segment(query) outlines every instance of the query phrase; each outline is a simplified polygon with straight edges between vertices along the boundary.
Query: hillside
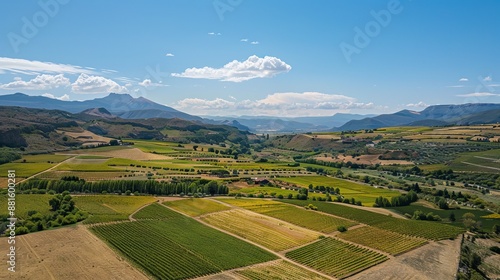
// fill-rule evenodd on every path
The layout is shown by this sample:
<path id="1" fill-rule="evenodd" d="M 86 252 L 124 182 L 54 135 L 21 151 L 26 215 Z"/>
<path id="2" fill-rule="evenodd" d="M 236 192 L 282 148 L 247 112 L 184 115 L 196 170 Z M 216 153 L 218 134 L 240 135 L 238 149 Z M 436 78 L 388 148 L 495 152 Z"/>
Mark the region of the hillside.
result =
<path id="1" fill-rule="evenodd" d="M 0 111 L 0 147 L 22 148 L 31 152 L 37 152 L 61 150 L 66 150 L 72 147 L 82 146 L 83 139 L 88 140 L 89 136 L 71 137 L 69 133 L 81 133 L 86 131 L 96 135 L 111 138 L 151 139 L 173 141 L 187 143 L 191 142 L 200 143 L 221 143 L 226 141 L 246 145 L 248 141 L 247 132 L 243 132 L 231 126 L 202 124 L 176 118 L 170 119 L 161 118 L 129 120 L 122 119 L 111 114 L 106 109 L 100 108 L 91 109 L 75 114 L 59 110 L 32 109 L 17 107 L 1 106 Z"/>

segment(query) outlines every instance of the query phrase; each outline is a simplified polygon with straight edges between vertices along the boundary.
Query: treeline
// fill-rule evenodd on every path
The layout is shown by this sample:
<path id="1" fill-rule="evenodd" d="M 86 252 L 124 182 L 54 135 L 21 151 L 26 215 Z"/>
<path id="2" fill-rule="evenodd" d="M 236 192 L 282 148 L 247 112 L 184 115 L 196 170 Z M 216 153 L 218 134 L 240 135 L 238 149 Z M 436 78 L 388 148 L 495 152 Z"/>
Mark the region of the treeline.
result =
<path id="1" fill-rule="evenodd" d="M 21 159 L 21 155 L 18 153 L 12 150 L 8 149 L 0 149 L 0 164 L 2 164 L 14 161 L 14 160 Z"/>
<path id="2" fill-rule="evenodd" d="M 202 179 L 196 180 L 192 180 L 188 179 L 180 181 L 164 182 L 160 182 L 153 180 L 124 180 L 104 181 L 88 182 L 75 178 L 72 180 L 44 180 L 34 179 L 20 183 L 17 189 L 24 192 L 31 192 L 38 193 L 39 190 L 54 191 L 60 193 L 67 191 L 74 193 L 124 193 L 128 192 L 155 195 L 178 195 L 198 193 L 209 195 L 215 195 L 228 194 L 228 187 L 215 181 Z"/>
<path id="3" fill-rule="evenodd" d="M 386 198 L 381 196 L 375 199 L 375 202 L 374 207 L 393 207 L 406 206 L 418 200 L 418 196 L 416 192 L 412 190 L 405 194 L 399 196 L 393 197 L 392 197 L 390 201 Z"/>

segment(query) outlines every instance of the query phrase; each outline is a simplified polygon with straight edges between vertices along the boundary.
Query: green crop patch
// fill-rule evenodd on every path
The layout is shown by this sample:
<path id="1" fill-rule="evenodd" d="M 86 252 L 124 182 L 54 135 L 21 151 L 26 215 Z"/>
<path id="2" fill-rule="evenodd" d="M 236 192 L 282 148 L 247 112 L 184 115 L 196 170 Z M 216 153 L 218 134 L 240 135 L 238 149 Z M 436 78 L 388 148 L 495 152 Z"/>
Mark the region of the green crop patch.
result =
<path id="1" fill-rule="evenodd" d="M 136 213 L 133 216 L 134 219 L 143 220 L 166 220 L 175 218 L 179 218 L 179 214 L 175 212 L 170 210 L 163 206 L 157 203 L 151 203 L 153 204 L 147 206 L 140 210 Z"/>
<path id="2" fill-rule="evenodd" d="M 286 257 L 312 268 L 334 277 L 339 278 L 346 277 L 354 273 L 387 260 L 387 256 L 362 247 L 330 238 L 325 238 L 319 241 L 286 253 Z"/>
<path id="3" fill-rule="evenodd" d="M 231 269 L 274 260 L 275 256 L 259 248 L 226 234 L 201 224 L 179 214 L 173 213 L 180 216 L 164 221 L 160 220 L 131 222 L 92 227 L 92 231 L 119 251 L 149 274 L 159 279 L 183 279 L 202 276 L 219 272 L 223 270 Z"/>
<path id="4" fill-rule="evenodd" d="M 83 223 L 89 224 L 123 220 L 127 220 L 129 215 L 144 205 L 155 202 L 155 198 L 146 196 L 128 196 L 106 195 L 88 195 L 84 196 L 74 196 L 75 205 L 80 209 L 89 213 L 91 215 Z"/>
<path id="5" fill-rule="evenodd" d="M 31 209 L 39 212 L 43 215 L 50 214 L 51 212 L 51 208 L 49 204 L 49 200 L 54 196 L 46 194 L 17 194 L 15 198 L 16 198 L 15 213 L 17 218 L 24 219 L 28 217 L 28 213 Z M 0 215 L 7 215 L 8 213 L 7 200 L 8 202 L 7 196 L 1 194 L 0 199 L 0 205 L 3 205 L 0 208 Z"/>
<path id="6" fill-rule="evenodd" d="M 173 201 L 169 201 L 162 203 L 165 205 L 192 217 L 214 212 L 223 211 L 231 208 L 220 203 L 208 199 L 196 198 L 191 198 L 189 199 L 185 199 Z"/>

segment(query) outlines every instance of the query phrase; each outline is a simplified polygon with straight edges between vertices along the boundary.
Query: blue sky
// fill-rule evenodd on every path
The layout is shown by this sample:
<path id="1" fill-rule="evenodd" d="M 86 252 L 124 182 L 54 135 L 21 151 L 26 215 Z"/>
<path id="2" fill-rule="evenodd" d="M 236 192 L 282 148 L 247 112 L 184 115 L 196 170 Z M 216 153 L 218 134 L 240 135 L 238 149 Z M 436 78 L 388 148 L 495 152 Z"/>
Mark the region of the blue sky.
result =
<path id="1" fill-rule="evenodd" d="M 19 92 L 68 100 L 83 100 L 106 96 L 109 92 L 128 93 L 135 97 L 141 96 L 191 114 L 202 115 L 272 115 L 277 116 L 332 115 L 338 111 L 364 114 L 393 112 L 403 109 L 421 110 L 429 105 L 500 101 L 500 1 L 432 1 L 428 0 L 338 1 L 183 0 L 175 1 L 103 1 L 41 0 L 37 1 L 0 1 L 0 94 Z"/>

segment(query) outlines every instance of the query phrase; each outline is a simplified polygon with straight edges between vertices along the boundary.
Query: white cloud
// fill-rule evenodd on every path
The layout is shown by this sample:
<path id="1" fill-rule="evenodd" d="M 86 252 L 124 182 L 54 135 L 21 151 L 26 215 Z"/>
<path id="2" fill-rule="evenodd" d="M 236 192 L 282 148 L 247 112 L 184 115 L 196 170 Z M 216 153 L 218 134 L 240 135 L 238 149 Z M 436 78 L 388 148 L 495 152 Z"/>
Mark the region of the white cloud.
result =
<path id="1" fill-rule="evenodd" d="M 30 61 L 32 60 L 19 59 L 3 57 L 0 57 L 0 72 L 7 72 L 23 74 L 30 75 L 37 75 L 43 73 L 70 74 L 78 74 L 82 73 L 89 74 L 95 74 L 94 70 L 84 67 L 65 64 L 58 64 L 50 62 Z"/>
<path id="2" fill-rule="evenodd" d="M 174 57 L 174 54 L 170 53 L 167 53 L 166 56 L 169 57 Z"/>
<path id="3" fill-rule="evenodd" d="M 70 99 L 69 95 L 65 94 L 64 95 L 60 97 L 56 97 L 52 94 L 48 93 L 44 93 L 43 95 L 42 93 L 42 96 L 54 99 L 56 99 L 64 101 L 69 101 Z"/>
<path id="4" fill-rule="evenodd" d="M 492 81 L 492 77 L 490 76 L 486 76 L 488 77 L 483 78 L 483 81 L 487 82 L 491 82 Z"/>
<path id="5" fill-rule="evenodd" d="M 15 77 L 13 82 L 5 84 L 0 84 L 0 89 L 15 89 L 36 90 L 45 90 L 62 87 L 69 86 L 71 81 L 62 74 L 56 75 L 41 74 L 28 81 L 24 81 L 19 77 Z"/>
<path id="6" fill-rule="evenodd" d="M 188 113 L 205 114 L 219 114 L 223 109 L 225 114 L 248 115 L 296 116 L 303 115 L 331 115 L 337 112 L 347 112 L 353 109 L 363 110 L 377 108 L 373 103 L 363 103 L 357 102 L 354 98 L 343 95 L 327 94 L 316 92 L 310 92 L 298 93 L 291 92 L 287 93 L 277 93 L 271 94 L 260 100 L 248 100 L 236 101 L 236 99 L 230 96 L 231 101 L 218 98 L 210 100 L 195 98 L 187 98 L 178 102 L 173 106 Z"/>
<path id="7" fill-rule="evenodd" d="M 463 85 L 454 85 L 452 86 L 448 86 L 446 87 L 453 88 L 462 88 L 465 86 Z"/>
<path id="8" fill-rule="evenodd" d="M 122 86 L 110 79 L 105 78 L 100 76 L 90 76 L 86 74 L 81 74 L 75 82 L 71 85 L 73 92 L 77 93 L 86 94 L 107 93 L 111 92 L 116 93 L 128 92 L 127 91 L 126 87 Z"/>
<path id="9" fill-rule="evenodd" d="M 411 103 L 404 105 L 407 107 L 421 108 L 428 107 L 429 105 L 421 101 L 417 103 Z"/>
<path id="10" fill-rule="evenodd" d="M 221 34 L 222 33 L 209 32 L 208 35 L 215 36 L 220 36 Z"/>
<path id="11" fill-rule="evenodd" d="M 257 41 L 253 41 L 249 44 L 256 45 L 260 43 Z"/>
<path id="12" fill-rule="evenodd" d="M 155 83 L 150 80 L 151 79 L 146 79 L 141 82 L 139 82 L 139 86 L 140 85 L 147 88 L 148 87 L 165 87 L 169 85 L 165 85 L 160 82 L 161 83 Z"/>
<path id="13" fill-rule="evenodd" d="M 248 42 L 248 39 L 246 38 L 244 38 L 239 41 L 243 42 Z"/>
<path id="14" fill-rule="evenodd" d="M 103 73 L 110 74 L 114 74 L 119 72 L 117 70 L 107 69 L 102 69 L 101 72 Z"/>
<path id="15" fill-rule="evenodd" d="M 474 93 L 465 94 L 459 95 L 456 96 L 463 97 L 482 97 L 495 96 L 499 96 L 499 94 L 497 94 L 486 92 L 476 92 Z"/>
<path id="16" fill-rule="evenodd" d="M 461 79 L 460 77 L 459 82 L 465 82 L 469 81 L 469 79 L 464 77 L 462 78 Z"/>
<path id="17" fill-rule="evenodd" d="M 235 60 L 226 64 L 221 68 L 204 67 L 202 68 L 188 68 L 182 73 L 172 73 L 171 75 L 175 77 L 202 79 L 214 79 L 223 81 L 240 82 L 256 78 L 269 78 L 281 73 L 288 72 L 293 68 L 278 58 L 274 57 L 266 56 L 263 58 L 254 55 L 242 62 Z"/>

